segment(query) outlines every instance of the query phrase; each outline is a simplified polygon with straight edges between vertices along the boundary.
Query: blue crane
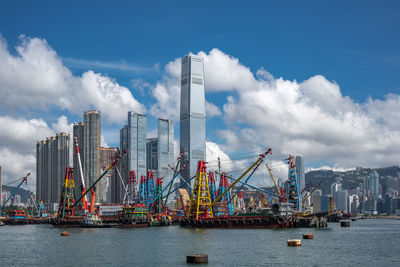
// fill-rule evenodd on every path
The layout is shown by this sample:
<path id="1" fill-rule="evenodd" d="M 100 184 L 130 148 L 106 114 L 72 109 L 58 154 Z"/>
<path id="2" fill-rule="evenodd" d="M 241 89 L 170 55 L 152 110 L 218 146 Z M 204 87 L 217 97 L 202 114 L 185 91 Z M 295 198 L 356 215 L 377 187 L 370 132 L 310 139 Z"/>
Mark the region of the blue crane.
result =
<path id="1" fill-rule="evenodd" d="M 28 176 L 30 176 L 30 175 L 29 171 L 26 176 L 22 178 L 22 180 L 18 185 L 13 191 L 8 198 L 3 204 L 0 208 L 0 217 L 1 215 L 1 211 L 3 208 L 14 195 L 24 182 L 27 183 Z"/>

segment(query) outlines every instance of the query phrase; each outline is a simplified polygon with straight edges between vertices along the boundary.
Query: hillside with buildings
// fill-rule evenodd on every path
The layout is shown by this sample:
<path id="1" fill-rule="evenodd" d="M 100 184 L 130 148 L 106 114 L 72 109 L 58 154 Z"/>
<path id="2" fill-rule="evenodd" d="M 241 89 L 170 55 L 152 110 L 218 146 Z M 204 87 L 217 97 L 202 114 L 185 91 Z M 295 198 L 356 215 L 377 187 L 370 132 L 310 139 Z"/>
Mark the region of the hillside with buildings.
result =
<path id="1" fill-rule="evenodd" d="M 336 205 L 336 209 L 346 212 L 357 213 L 400 213 L 400 200 L 399 196 L 400 186 L 400 166 L 393 166 L 382 168 L 365 168 L 359 167 L 353 170 L 343 172 L 328 170 L 322 170 L 312 171 L 305 174 L 305 180 L 307 184 L 314 186 L 318 184 L 322 179 L 323 181 L 316 193 L 322 195 L 331 195 Z"/>

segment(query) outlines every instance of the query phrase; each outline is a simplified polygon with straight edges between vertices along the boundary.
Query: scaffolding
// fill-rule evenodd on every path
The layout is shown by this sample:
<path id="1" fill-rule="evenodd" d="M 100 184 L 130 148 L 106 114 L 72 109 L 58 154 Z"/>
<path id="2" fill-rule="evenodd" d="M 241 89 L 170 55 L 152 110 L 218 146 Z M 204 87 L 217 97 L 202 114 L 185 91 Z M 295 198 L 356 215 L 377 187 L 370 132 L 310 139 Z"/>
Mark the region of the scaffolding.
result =
<path id="1" fill-rule="evenodd" d="M 75 203 L 75 186 L 73 176 L 73 168 L 67 166 L 66 170 L 62 193 L 58 212 L 57 217 L 62 218 L 63 218 L 67 215 L 73 216 L 74 215 L 74 211 L 73 207 Z"/>
<path id="2" fill-rule="evenodd" d="M 199 161 L 194 185 L 193 189 L 192 196 L 190 203 L 189 215 L 197 220 L 201 217 L 213 217 L 210 194 L 207 176 L 205 162 L 203 161 Z"/>
<path id="3" fill-rule="evenodd" d="M 162 195 L 160 194 L 162 191 L 162 178 L 157 178 L 156 181 L 155 192 L 155 196 L 160 196 L 156 199 L 154 199 L 154 213 L 161 213 L 163 209 Z"/>
<path id="4" fill-rule="evenodd" d="M 300 211 L 302 210 L 302 205 L 300 204 L 299 187 L 297 178 L 295 160 L 293 156 L 289 155 L 288 161 L 289 166 L 288 181 L 288 202 L 292 204 L 294 208 Z"/>
<path id="5" fill-rule="evenodd" d="M 217 195 L 215 194 L 217 194 L 216 185 L 215 181 L 214 174 L 213 172 L 209 172 L 208 179 L 209 183 L 210 193 L 211 201 L 214 201 Z"/>
<path id="6" fill-rule="evenodd" d="M 127 196 L 127 202 L 129 205 L 134 204 L 136 204 L 137 196 L 137 189 L 136 185 L 137 185 L 136 175 L 134 171 L 133 170 L 129 172 L 129 174 L 127 184 L 126 194 Z M 125 200 L 125 197 L 124 198 Z"/>
<path id="7" fill-rule="evenodd" d="M 215 216 L 232 215 L 234 211 L 233 201 L 232 203 L 232 201 L 231 190 L 227 190 L 229 187 L 229 183 L 225 173 L 221 173 L 220 178 L 220 182 L 217 194 L 217 197 L 222 195 L 224 191 L 225 192 L 226 192 L 221 198 L 219 202 L 217 202 L 216 209 L 214 212 L 217 215 Z"/>

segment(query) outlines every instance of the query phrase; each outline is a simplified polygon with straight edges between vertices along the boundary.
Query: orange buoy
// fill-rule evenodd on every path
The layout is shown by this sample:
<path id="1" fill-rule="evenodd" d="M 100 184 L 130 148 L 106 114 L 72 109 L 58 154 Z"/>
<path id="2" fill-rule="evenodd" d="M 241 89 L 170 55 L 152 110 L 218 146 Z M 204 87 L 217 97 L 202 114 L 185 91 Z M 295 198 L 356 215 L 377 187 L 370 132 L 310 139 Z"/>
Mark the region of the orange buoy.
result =
<path id="1" fill-rule="evenodd" d="M 303 234 L 303 239 L 313 239 L 313 234 Z"/>
<path id="2" fill-rule="evenodd" d="M 208 263 L 208 255 L 206 254 L 191 254 L 193 255 L 188 255 L 186 256 L 187 260 L 187 263 Z"/>
<path id="3" fill-rule="evenodd" d="M 71 234 L 69 232 L 65 231 L 60 234 L 62 236 L 68 236 Z"/>
<path id="4" fill-rule="evenodd" d="M 299 239 L 292 239 L 287 241 L 288 246 L 301 246 L 301 240 Z"/>

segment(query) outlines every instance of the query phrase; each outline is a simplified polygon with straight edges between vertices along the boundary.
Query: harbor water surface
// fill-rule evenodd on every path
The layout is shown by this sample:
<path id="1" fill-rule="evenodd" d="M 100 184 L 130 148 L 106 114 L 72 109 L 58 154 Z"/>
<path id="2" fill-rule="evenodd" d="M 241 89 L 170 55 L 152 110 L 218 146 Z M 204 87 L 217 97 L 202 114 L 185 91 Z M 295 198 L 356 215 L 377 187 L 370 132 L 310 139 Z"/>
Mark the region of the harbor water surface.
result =
<path id="1" fill-rule="evenodd" d="M 400 220 L 375 220 L 359 220 L 351 223 L 350 228 L 342 228 L 339 223 L 329 223 L 329 228 L 313 229 L 288 229 L 282 230 L 260 229 L 201 229 L 182 228 L 178 226 L 149 228 L 123 229 L 114 228 L 92 229 L 67 229 L 72 233 L 67 237 L 61 237 L 60 233 L 66 229 L 55 228 L 49 225 L 0 226 L 0 266 L 104 266 L 181 266 L 186 265 L 186 255 L 196 253 L 209 254 L 209 266 L 264 266 L 275 265 L 312 266 L 400 266 Z M 295 238 L 301 239 L 303 233 L 314 233 L 314 240 L 302 240 L 302 247 L 288 247 L 286 241 Z"/>

